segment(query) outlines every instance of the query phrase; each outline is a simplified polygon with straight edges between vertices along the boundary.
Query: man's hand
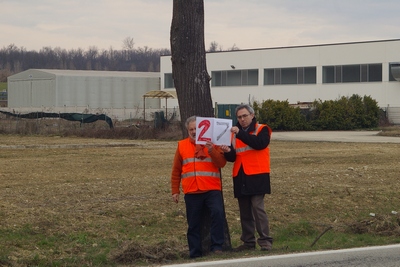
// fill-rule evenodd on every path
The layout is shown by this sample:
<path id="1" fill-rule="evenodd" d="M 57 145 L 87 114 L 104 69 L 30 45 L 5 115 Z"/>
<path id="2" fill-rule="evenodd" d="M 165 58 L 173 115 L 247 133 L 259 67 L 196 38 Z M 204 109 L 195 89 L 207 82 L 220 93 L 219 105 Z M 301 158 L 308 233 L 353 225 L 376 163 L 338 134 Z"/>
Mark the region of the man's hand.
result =
<path id="1" fill-rule="evenodd" d="M 220 147 L 223 152 L 227 153 L 231 151 L 231 148 L 229 146 L 225 145 L 221 145 Z"/>
<path id="2" fill-rule="evenodd" d="M 207 141 L 205 145 L 205 146 L 208 150 L 209 154 L 212 150 L 213 148 L 213 143 L 209 141 Z"/>
<path id="3" fill-rule="evenodd" d="M 176 203 L 180 202 L 179 201 L 179 194 L 177 193 L 172 195 L 172 200 Z"/>
<path id="4" fill-rule="evenodd" d="M 239 132 L 239 128 L 237 126 L 233 126 L 230 131 L 235 134 L 237 134 Z"/>

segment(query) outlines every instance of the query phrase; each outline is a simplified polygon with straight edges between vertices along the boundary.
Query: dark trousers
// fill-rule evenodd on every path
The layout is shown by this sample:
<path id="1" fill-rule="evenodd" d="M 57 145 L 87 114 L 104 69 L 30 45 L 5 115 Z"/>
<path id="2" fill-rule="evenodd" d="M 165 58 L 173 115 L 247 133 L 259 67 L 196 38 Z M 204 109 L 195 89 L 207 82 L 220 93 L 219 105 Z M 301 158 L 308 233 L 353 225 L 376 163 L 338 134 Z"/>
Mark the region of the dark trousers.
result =
<path id="1" fill-rule="evenodd" d="M 259 237 L 256 242 L 261 246 L 272 245 L 273 239 L 269 234 L 269 221 L 266 213 L 264 209 L 264 194 L 258 195 L 243 196 L 238 198 L 238 202 L 240 211 L 240 218 L 242 230 L 241 240 L 243 241 L 245 245 L 251 246 L 255 246 L 256 244 L 255 230 L 257 230 Z"/>
<path id="2" fill-rule="evenodd" d="M 210 229 L 211 243 L 210 251 L 221 250 L 224 242 L 224 216 L 222 196 L 221 191 L 207 191 L 209 192 L 197 194 L 186 194 L 184 198 L 185 200 L 188 226 L 187 235 L 190 257 L 193 258 L 202 256 L 202 240 L 201 233 L 203 217 L 203 210 L 208 207 L 211 217 L 211 225 Z"/>

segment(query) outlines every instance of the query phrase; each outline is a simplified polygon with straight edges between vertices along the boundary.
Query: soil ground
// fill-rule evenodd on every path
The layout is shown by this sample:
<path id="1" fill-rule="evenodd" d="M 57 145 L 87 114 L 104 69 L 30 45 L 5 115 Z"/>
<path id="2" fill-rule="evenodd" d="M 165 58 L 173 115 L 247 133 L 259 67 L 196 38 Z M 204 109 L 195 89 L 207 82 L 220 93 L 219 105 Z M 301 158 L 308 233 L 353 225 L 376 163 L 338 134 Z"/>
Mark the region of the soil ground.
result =
<path id="1" fill-rule="evenodd" d="M 172 161 L 176 147 L 176 141 L 136 140 L 120 140 L 62 137 L 24 137 L 12 135 L 0 135 L 0 232 L 20 231 L 28 226 L 33 235 L 65 237 L 64 242 L 48 247 L 16 240 L 0 240 L 0 250 L 7 250 L 11 253 L 3 263 L 12 266 L 24 266 L 17 263 L 34 255 L 49 262 L 72 257 L 85 258 L 86 246 L 105 250 L 101 240 L 116 244 L 107 254 L 110 261 L 120 264 L 136 262 L 167 262 L 174 259 L 174 253 L 181 251 L 182 255 L 187 254 L 185 207 L 182 201 L 178 204 L 172 203 L 169 182 Z M 276 229 L 295 222 L 306 221 L 325 229 L 332 226 L 335 231 L 346 231 L 350 226 L 356 231 L 400 236 L 399 226 L 388 225 L 386 219 L 394 211 L 400 212 L 400 202 L 398 194 L 400 190 L 399 173 L 400 144 L 272 141 L 270 145 L 272 194 L 265 197 L 266 209 L 270 219 L 272 236 Z M 227 218 L 233 244 L 240 244 L 240 228 L 237 201 L 233 198 L 231 175 L 232 164 L 228 163 L 223 170 L 223 191 Z M 374 213 L 379 220 L 371 223 L 370 213 Z"/>

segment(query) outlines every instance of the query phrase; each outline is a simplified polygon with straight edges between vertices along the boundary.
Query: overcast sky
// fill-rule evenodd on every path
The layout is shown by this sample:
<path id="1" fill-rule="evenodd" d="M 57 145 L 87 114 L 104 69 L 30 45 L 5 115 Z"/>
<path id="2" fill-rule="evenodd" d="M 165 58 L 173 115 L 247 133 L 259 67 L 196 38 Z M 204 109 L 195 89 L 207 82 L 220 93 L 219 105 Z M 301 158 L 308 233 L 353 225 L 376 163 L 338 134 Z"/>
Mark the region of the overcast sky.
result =
<path id="1" fill-rule="evenodd" d="M 234 45 L 241 49 L 262 48 L 375 40 L 400 39 L 400 0 L 204 0 L 205 10 L 205 44 L 207 49 L 214 40 L 224 49 L 228 49 Z M 68 50 L 80 48 L 87 49 L 94 46 L 101 50 L 112 48 L 118 50 L 122 48 L 124 38 L 132 37 L 136 47 L 147 47 L 155 49 L 170 48 L 169 39 L 173 0 L 28 0 L 0 0 L 1 13 L 0 18 L 0 48 L 13 44 L 26 49 L 39 51 L 43 47 L 60 47 Z"/>

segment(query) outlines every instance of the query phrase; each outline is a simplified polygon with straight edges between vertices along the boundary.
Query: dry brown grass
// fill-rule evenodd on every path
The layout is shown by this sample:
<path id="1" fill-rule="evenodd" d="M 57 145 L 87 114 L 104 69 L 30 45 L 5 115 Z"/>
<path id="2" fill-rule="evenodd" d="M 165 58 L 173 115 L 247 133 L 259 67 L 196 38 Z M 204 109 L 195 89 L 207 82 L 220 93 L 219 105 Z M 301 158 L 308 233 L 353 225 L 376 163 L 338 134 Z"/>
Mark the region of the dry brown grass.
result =
<path id="1" fill-rule="evenodd" d="M 383 127 L 381 133 L 380 131 L 379 135 L 386 136 L 400 137 L 400 126 L 398 125 L 393 126 Z"/>
<path id="2" fill-rule="evenodd" d="M 102 261 L 115 264 L 138 264 L 166 262 L 186 258 L 186 223 L 183 203 L 175 204 L 171 200 L 169 179 L 176 141 L 138 140 L 120 140 L 104 139 L 1 135 L 0 204 L 0 252 L 0 265 L 19 266 L 37 265 L 44 262 L 49 266 L 58 264 L 71 266 L 96 265 L 94 256 L 101 252 L 108 257 Z M 265 197 L 266 208 L 270 217 L 272 234 L 290 224 L 306 221 L 322 230 L 332 226 L 335 232 L 354 232 L 390 235 L 399 235 L 399 224 L 392 225 L 387 218 L 392 210 L 400 211 L 400 201 L 398 195 L 400 184 L 398 180 L 400 169 L 399 159 L 400 144 L 375 144 L 320 142 L 316 143 L 272 141 L 271 146 L 272 170 L 272 194 Z M 233 244 L 239 244 L 240 232 L 237 203 L 233 197 L 230 174 L 232 166 L 229 162 L 223 171 L 225 206 Z M 369 213 L 377 213 L 376 217 L 370 218 Z M 77 263 L 68 263 L 74 258 Z M 50 244 L 43 244 L 44 240 Z"/>

